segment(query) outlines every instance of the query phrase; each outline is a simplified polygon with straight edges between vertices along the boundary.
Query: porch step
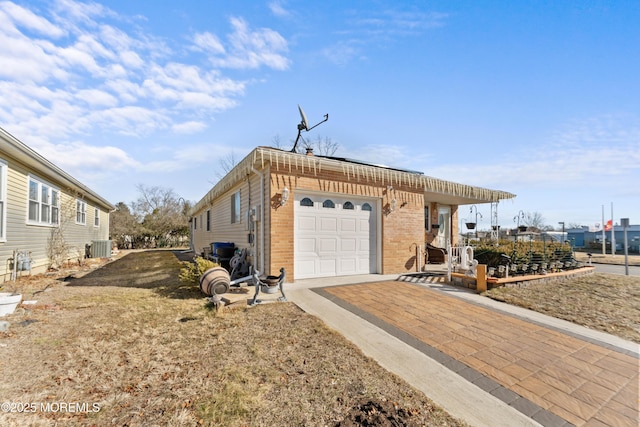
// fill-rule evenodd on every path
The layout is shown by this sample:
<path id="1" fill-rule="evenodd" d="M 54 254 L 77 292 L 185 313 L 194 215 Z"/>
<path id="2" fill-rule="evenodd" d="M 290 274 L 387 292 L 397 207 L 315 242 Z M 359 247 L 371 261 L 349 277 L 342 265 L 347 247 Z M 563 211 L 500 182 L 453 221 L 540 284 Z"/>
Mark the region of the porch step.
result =
<path id="1" fill-rule="evenodd" d="M 400 275 L 397 280 L 398 281 L 410 282 L 415 283 L 447 283 L 447 273 L 431 272 L 423 272 L 421 273 L 411 273 Z"/>

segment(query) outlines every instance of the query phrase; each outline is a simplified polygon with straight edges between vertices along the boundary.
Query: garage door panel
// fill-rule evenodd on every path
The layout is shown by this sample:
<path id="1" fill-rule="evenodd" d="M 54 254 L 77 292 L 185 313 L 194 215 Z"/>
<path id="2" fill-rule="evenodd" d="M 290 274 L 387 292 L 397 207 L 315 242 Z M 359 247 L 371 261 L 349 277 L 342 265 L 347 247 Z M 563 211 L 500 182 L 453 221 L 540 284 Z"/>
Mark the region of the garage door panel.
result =
<path id="1" fill-rule="evenodd" d="M 337 239 L 333 238 L 319 238 L 317 239 L 318 243 L 318 253 L 328 253 L 326 252 L 335 253 L 337 250 Z"/>
<path id="2" fill-rule="evenodd" d="M 336 260 L 334 259 L 321 259 L 319 262 L 319 272 L 318 270 L 319 275 L 324 276 L 335 276 L 336 274 Z"/>
<path id="3" fill-rule="evenodd" d="M 359 264 L 358 259 L 354 257 L 348 258 L 340 258 L 340 272 L 343 274 L 357 274 Z"/>
<path id="4" fill-rule="evenodd" d="M 337 226 L 338 222 L 336 217 L 333 218 L 325 216 L 323 216 L 319 218 L 320 222 L 318 231 L 321 232 L 330 232 L 334 233 L 337 232 Z"/>
<path id="5" fill-rule="evenodd" d="M 366 258 L 360 258 L 358 261 L 358 265 L 359 271 L 364 271 L 368 270 L 371 271 L 376 268 L 375 267 L 375 262 L 373 258 L 372 259 Z"/>
<path id="6" fill-rule="evenodd" d="M 298 230 L 303 231 L 316 231 L 316 218 L 315 216 L 307 215 L 300 215 L 298 219 Z"/>
<path id="7" fill-rule="evenodd" d="M 344 253 L 347 252 L 355 252 L 357 249 L 357 239 L 353 238 L 342 238 L 340 241 L 340 251 Z"/>
<path id="8" fill-rule="evenodd" d="M 305 255 L 310 254 L 316 254 L 316 238 L 299 238 L 297 244 L 298 242 L 298 248 L 297 246 L 298 253 Z"/>
<path id="9" fill-rule="evenodd" d="M 362 239 L 358 239 L 358 250 L 362 252 L 375 252 L 371 250 L 371 246 L 370 239 L 368 238 L 360 238 Z"/>
<path id="10" fill-rule="evenodd" d="M 313 259 L 306 260 L 296 260 L 296 273 L 303 277 L 314 277 L 317 273 L 315 266 L 316 266 L 316 261 Z"/>
<path id="11" fill-rule="evenodd" d="M 341 218 L 340 221 L 340 230 L 343 232 L 356 232 L 357 221 L 356 218 Z"/>

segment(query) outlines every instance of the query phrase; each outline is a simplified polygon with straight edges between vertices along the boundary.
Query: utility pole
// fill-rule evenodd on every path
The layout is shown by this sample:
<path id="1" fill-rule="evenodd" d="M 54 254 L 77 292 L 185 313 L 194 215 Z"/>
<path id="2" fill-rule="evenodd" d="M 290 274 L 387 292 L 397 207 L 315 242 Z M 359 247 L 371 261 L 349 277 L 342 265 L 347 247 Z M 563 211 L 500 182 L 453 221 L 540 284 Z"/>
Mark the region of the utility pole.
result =
<path id="1" fill-rule="evenodd" d="M 602 231 L 602 255 L 606 255 L 606 243 L 605 224 L 604 207 L 604 203 L 602 206 L 602 221 L 601 225 Z"/>
<path id="2" fill-rule="evenodd" d="M 624 232 L 624 244 L 625 266 L 625 275 L 629 276 L 628 254 L 628 246 L 627 233 L 627 229 L 629 226 L 629 218 L 621 218 L 621 224 L 623 228 Z"/>

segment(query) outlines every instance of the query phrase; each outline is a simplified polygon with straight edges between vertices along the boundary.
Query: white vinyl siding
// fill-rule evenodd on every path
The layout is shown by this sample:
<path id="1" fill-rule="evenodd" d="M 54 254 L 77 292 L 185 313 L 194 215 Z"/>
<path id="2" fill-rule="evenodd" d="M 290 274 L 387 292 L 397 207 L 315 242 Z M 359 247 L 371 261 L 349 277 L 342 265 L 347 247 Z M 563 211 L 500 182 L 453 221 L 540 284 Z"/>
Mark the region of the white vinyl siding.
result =
<path id="1" fill-rule="evenodd" d="M 6 241 L 6 214 L 7 206 L 6 208 L 7 169 L 7 164 L 5 160 L 0 159 L 0 242 Z"/>
<path id="2" fill-rule="evenodd" d="M 27 223 L 33 225 L 39 225 L 54 226 L 59 224 L 59 207 L 60 203 L 59 196 L 59 190 L 50 184 L 33 176 L 29 176 L 28 181 L 28 206 Z"/>
<path id="3" fill-rule="evenodd" d="M 29 153 L 17 149 L 17 158 L 9 151 L 5 152 L 4 146 L 17 146 L 18 143 L 0 129 L 0 202 L 0 225 L 4 239 L 0 245 L 0 283 L 10 279 L 12 270 L 8 261 L 13 255 L 14 250 L 31 252 L 31 275 L 43 273 L 52 264 L 49 255 L 52 232 L 62 233 L 67 251 L 67 260 L 77 260 L 84 256 L 85 246 L 93 241 L 109 239 L 109 211 L 114 207 L 84 187 L 79 188 L 57 170 L 53 170 L 38 158 L 29 157 Z M 81 190 L 88 204 L 99 208 L 100 227 L 88 227 L 76 224 L 76 197 Z"/>
<path id="4" fill-rule="evenodd" d="M 247 248 L 252 245 L 248 242 L 248 233 L 247 214 L 248 210 L 261 203 L 260 176 L 253 174 L 248 180 L 238 184 L 216 199 L 208 206 L 199 211 L 194 213 L 194 219 L 199 218 L 193 234 L 193 245 L 197 253 L 201 253 L 203 249 L 209 247 L 214 242 L 233 242 L 237 248 Z M 254 240 L 257 245 L 251 252 L 255 255 L 261 247 L 258 242 L 260 238 L 259 228 L 254 233 Z M 210 214 L 209 232 L 207 230 L 207 210 Z M 240 217 L 236 217 L 236 222 L 230 223 L 237 212 Z"/>

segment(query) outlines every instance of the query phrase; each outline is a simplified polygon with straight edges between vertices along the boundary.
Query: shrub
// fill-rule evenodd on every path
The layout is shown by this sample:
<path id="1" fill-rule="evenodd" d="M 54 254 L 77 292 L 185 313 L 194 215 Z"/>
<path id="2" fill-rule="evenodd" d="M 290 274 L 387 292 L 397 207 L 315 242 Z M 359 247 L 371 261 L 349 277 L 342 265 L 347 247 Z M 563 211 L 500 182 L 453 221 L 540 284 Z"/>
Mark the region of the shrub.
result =
<path id="1" fill-rule="evenodd" d="M 518 241 L 516 242 L 503 240 L 497 245 L 483 242 L 474 247 L 474 257 L 479 263 L 484 264 L 490 267 L 496 267 L 499 265 L 505 265 L 509 263 L 508 259 L 502 256 L 503 255 L 510 257 L 512 263 L 545 262 L 549 262 L 568 259 L 572 258 L 572 251 L 570 245 L 554 242 L 532 241 Z"/>
<path id="2" fill-rule="evenodd" d="M 187 284 L 199 285 L 200 280 L 200 276 L 206 271 L 212 268 L 220 266 L 219 264 L 207 259 L 200 257 L 195 257 L 194 262 L 186 261 L 182 262 L 182 267 L 179 275 L 179 279 L 182 283 Z"/>

